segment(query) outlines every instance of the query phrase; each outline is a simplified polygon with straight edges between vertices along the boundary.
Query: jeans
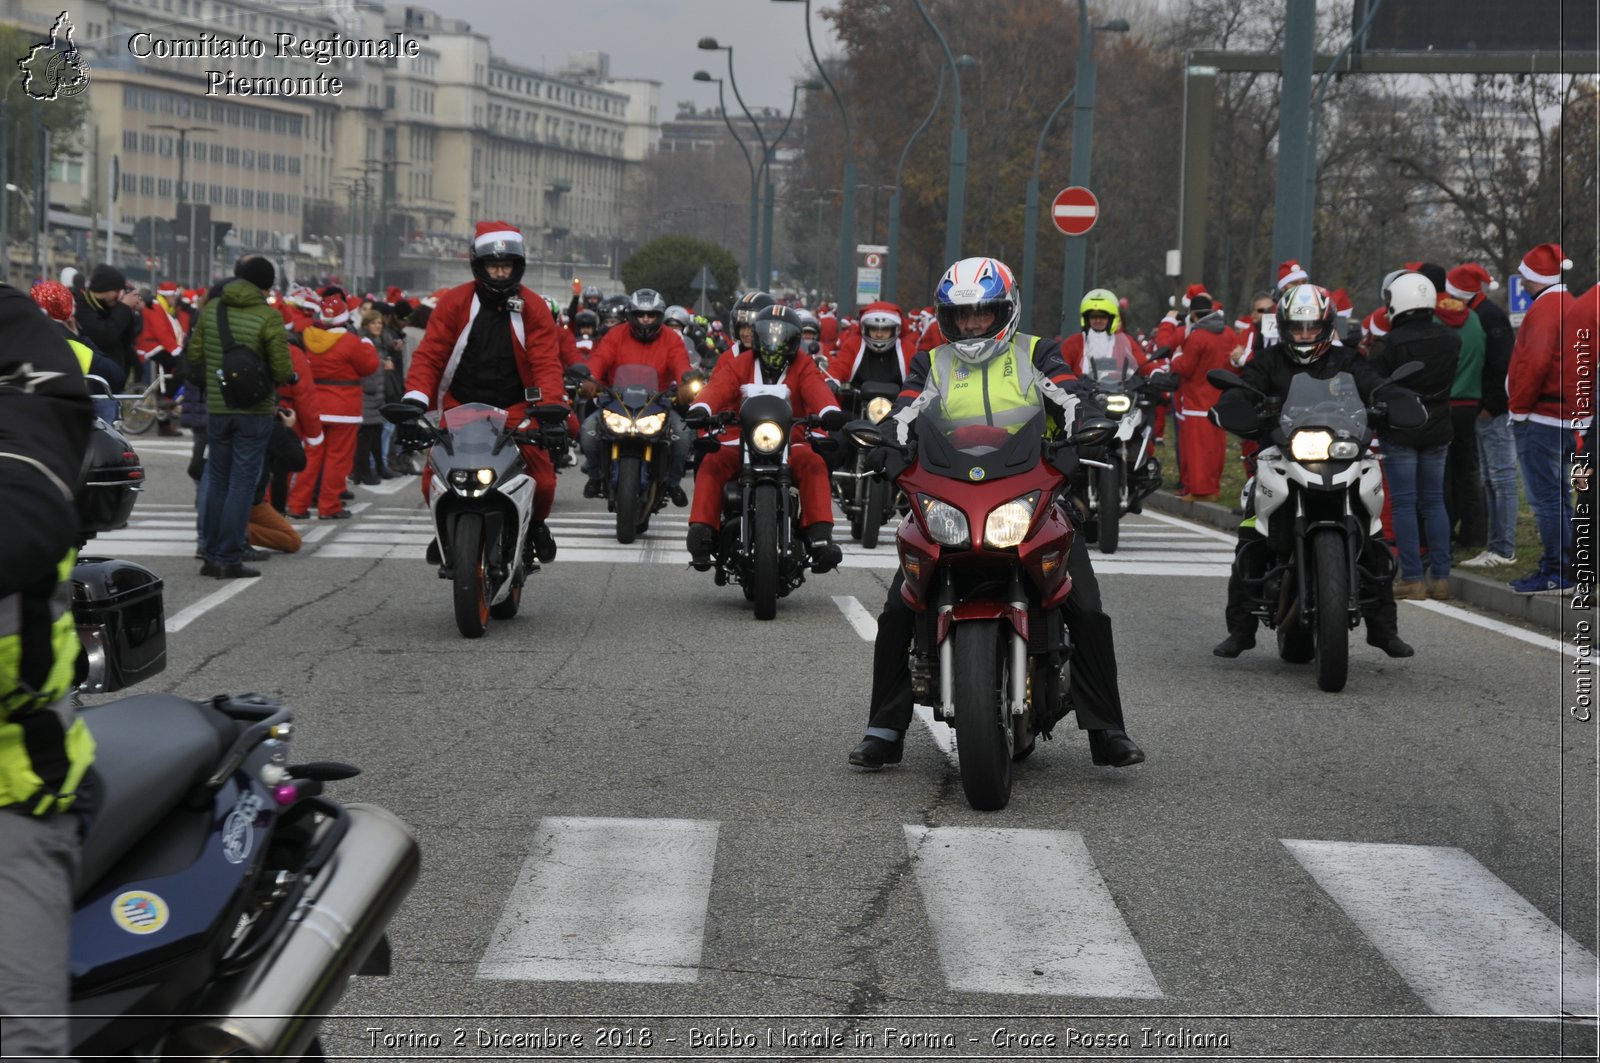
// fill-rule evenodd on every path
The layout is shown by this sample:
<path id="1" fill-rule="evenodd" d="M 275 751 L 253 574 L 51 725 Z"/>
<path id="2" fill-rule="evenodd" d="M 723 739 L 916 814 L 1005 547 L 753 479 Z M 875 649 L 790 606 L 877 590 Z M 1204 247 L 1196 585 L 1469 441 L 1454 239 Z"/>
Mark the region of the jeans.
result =
<path id="1" fill-rule="evenodd" d="M 273 423 L 272 414 L 211 414 L 208 429 L 208 455 L 205 486 L 201 501 L 201 549 L 207 560 L 220 567 L 240 563 L 249 517 L 257 486 L 265 461 Z"/>
<path id="2" fill-rule="evenodd" d="M 1444 503 L 1444 480 L 1447 445 L 1418 449 L 1385 442 L 1383 461 L 1391 495 L 1394 532 L 1399 558 L 1399 578 L 1406 581 L 1420 580 L 1424 574 L 1420 551 L 1418 514 L 1429 541 L 1429 567 L 1434 580 L 1447 580 L 1451 566 L 1449 522 Z"/>
<path id="3" fill-rule="evenodd" d="M 665 483 L 670 487 L 679 485 L 686 471 L 692 445 L 692 434 L 688 431 L 676 410 L 668 410 L 667 438 L 670 454 Z M 599 435 L 600 410 L 596 409 L 582 422 L 579 441 L 584 460 L 582 471 L 592 479 L 600 477 L 602 473 L 600 455 L 602 441 Z"/>
<path id="4" fill-rule="evenodd" d="M 1511 423 L 1507 414 L 1501 414 L 1486 421 L 1478 420 L 1476 435 L 1488 522 L 1487 548 L 1502 557 L 1514 556 L 1519 497 L 1518 492 L 1517 450 L 1511 432 Z"/>
<path id="5" fill-rule="evenodd" d="M 1528 420 L 1513 421 L 1512 429 L 1526 493 L 1536 521 L 1543 549 L 1537 573 L 1545 576 L 1566 577 L 1570 564 L 1569 537 L 1571 506 L 1568 472 L 1575 449 L 1573 430 Z"/>

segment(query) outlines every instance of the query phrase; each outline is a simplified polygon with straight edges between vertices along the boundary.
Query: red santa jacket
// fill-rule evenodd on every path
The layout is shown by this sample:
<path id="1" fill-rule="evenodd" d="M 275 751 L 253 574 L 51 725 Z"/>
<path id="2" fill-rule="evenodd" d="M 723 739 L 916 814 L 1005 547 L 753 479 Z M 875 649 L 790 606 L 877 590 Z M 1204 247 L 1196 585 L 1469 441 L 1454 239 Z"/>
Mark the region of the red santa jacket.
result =
<path id="1" fill-rule="evenodd" d="M 832 353 L 827 366 L 827 375 L 843 383 L 852 382 L 863 361 L 866 350 L 864 333 L 858 324 L 841 338 L 837 350 Z M 881 301 L 869 304 L 860 310 L 863 315 L 869 312 L 886 311 L 895 315 L 900 320 L 900 329 L 896 341 L 896 351 L 900 382 L 904 381 L 915 352 L 915 345 L 910 336 L 905 315 L 898 305 Z"/>
<path id="2" fill-rule="evenodd" d="M 839 321 L 833 309 L 825 308 L 818 311 L 817 316 L 819 328 L 819 342 L 824 352 L 832 352 L 839 343 Z"/>
<path id="3" fill-rule="evenodd" d="M 175 356 L 183 350 L 184 331 L 181 322 L 167 311 L 158 300 L 143 309 L 143 327 L 135 342 L 135 348 L 142 359 L 147 359 L 159 350 L 163 350 Z"/>
<path id="4" fill-rule="evenodd" d="M 664 391 L 681 380 L 690 370 L 687 350 L 678 334 L 663 326 L 649 343 L 638 340 L 629 327 L 620 326 L 610 330 L 596 345 L 589 359 L 589 367 L 595 380 L 608 386 L 614 385 L 616 369 L 624 365 L 645 365 L 655 370 L 659 381 L 656 391 Z"/>
<path id="5" fill-rule="evenodd" d="M 1083 363 L 1085 342 L 1083 332 L 1079 332 L 1066 337 L 1061 343 L 1061 356 L 1066 365 L 1079 377 L 1086 377 L 1086 368 Z M 1159 367 L 1161 363 L 1151 361 L 1139 343 L 1123 332 L 1116 332 L 1115 345 L 1124 349 L 1139 373 L 1146 376 Z"/>
<path id="6" fill-rule="evenodd" d="M 305 330 L 303 338 L 315 385 L 320 422 L 360 426 L 362 419 L 362 378 L 376 372 L 380 364 L 377 350 L 371 342 L 343 328 L 326 330 L 313 326 Z"/>
<path id="7" fill-rule="evenodd" d="M 916 353 L 928 352 L 947 341 L 936 318 L 929 325 L 919 338 L 916 347 Z"/>
<path id="8" fill-rule="evenodd" d="M 1182 345 L 1185 339 L 1187 330 L 1183 320 L 1170 314 L 1163 318 L 1158 326 L 1154 342 L 1154 350 L 1165 348 L 1172 352 L 1176 352 Z"/>
<path id="9" fill-rule="evenodd" d="M 1216 332 L 1201 325 L 1188 329 L 1182 348 L 1170 361 L 1170 368 L 1182 381 L 1176 397 L 1178 416 L 1203 418 L 1216 402 L 1221 393 L 1205 379 L 1211 369 L 1230 369 L 1232 352 L 1238 341 L 1231 328 L 1223 325 Z"/>
<path id="10" fill-rule="evenodd" d="M 1533 302 L 1517 332 L 1507 378 L 1508 407 L 1511 418 L 1568 428 L 1576 427 L 1593 413 L 1592 376 L 1579 378 L 1580 357 L 1563 342 L 1563 321 L 1570 314 L 1574 300 L 1563 283 L 1544 290 Z M 1590 385 L 1588 406 L 1580 406 L 1578 400 L 1579 379 Z M 1586 360 L 1592 372 L 1592 347 Z"/>
<path id="11" fill-rule="evenodd" d="M 736 411 L 746 392 L 759 381 L 753 353 L 735 349 L 720 356 L 709 380 L 690 410 L 703 408 L 712 413 Z M 785 387 L 790 405 L 796 419 L 818 415 L 839 407 L 822 371 L 811 357 L 803 355 L 796 356 L 779 378 L 777 386 Z M 735 445 L 739 440 L 739 429 L 733 425 L 722 435 L 723 445 Z M 796 442 L 803 441 L 802 429 L 797 424 L 792 438 Z"/>
<path id="12" fill-rule="evenodd" d="M 1568 382 L 1575 376 L 1584 381 L 1593 381 L 1595 372 L 1597 335 L 1600 335 L 1600 283 L 1574 299 L 1567 312 L 1563 349 L 1572 361 L 1568 368 Z M 1588 418 L 1592 427 L 1595 401 L 1592 387 L 1587 393 L 1587 405 L 1578 406 L 1578 416 Z M 1585 367 L 1578 371 L 1579 364 Z"/>
<path id="13" fill-rule="evenodd" d="M 563 369 L 584 362 L 587 350 L 580 350 L 577 339 L 573 333 L 565 328 L 558 328 L 557 333 L 560 350 L 560 357 Z"/>
<path id="14" fill-rule="evenodd" d="M 294 382 L 278 386 L 279 404 L 294 410 L 296 416 L 295 429 L 305 446 L 318 446 L 324 441 L 317 390 L 312 363 L 304 348 L 291 340 L 289 350 L 295 377 Z"/>
<path id="15" fill-rule="evenodd" d="M 413 354 L 407 373 L 405 398 L 420 400 L 433 408 L 442 407 L 451 382 L 464 353 L 466 341 L 480 305 L 475 283 L 470 281 L 443 293 L 431 315 L 423 338 Z M 513 346 L 522 385 L 541 389 L 543 403 L 565 403 L 565 392 L 557 327 L 545 302 L 524 286 L 520 288 L 522 311 L 511 315 Z"/>

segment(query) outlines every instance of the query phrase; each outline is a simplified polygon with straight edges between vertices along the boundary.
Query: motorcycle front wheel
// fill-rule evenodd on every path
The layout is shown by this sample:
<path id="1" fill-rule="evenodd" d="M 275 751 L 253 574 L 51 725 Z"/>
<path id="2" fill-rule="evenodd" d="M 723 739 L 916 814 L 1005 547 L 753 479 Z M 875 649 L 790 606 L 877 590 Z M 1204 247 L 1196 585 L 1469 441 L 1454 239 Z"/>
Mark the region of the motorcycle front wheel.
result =
<path id="1" fill-rule="evenodd" d="M 1311 542 L 1311 551 L 1315 565 L 1315 655 L 1318 687 L 1327 692 L 1338 692 L 1345 687 L 1348 670 L 1348 635 L 1347 611 L 1349 594 L 1348 567 L 1344 536 L 1336 529 L 1326 528 L 1314 532 Z"/>
<path id="2" fill-rule="evenodd" d="M 977 620 L 956 625 L 948 636 L 956 640 L 953 650 L 954 661 L 953 694 L 957 731 L 960 776 L 965 795 L 972 809 L 984 811 L 1000 810 L 1008 804 L 1012 782 L 1012 744 L 1007 696 L 1008 680 L 1006 647 L 1009 625 L 997 620 Z"/>
<path id="3" fill-rule="evenodd" d="M 631 544 L 635 539 L 638 529 L 638 511 L 640 468 L 640 459 L 636 456 L 620 456 L 617 462 L 617 485 L 615 499 L 615 524 L 617 541 L 622 544 Z"/>
<path id="4" fill-rule="evenodd" d="M 754 607 L 754 615 L 757 620 L 770 620 L 775 617 L 778 593 L 779 571 L 777 487 L 771 483 L 757 485 L 754 489 L 753 514 L 751 529 L 753 563 L 752 568 L 751 597 Z"/>
<path id="5" fill-rule="evenodd" d="M 485 633 L 490 614 L 487 593 L 487 567 L 484 552 L 482 516 L 469 512 L 458 517 L 452 547 L 454 576 L 453 593 L 456 623 L 461 634 L 468 638 L 479 638 Z"/>

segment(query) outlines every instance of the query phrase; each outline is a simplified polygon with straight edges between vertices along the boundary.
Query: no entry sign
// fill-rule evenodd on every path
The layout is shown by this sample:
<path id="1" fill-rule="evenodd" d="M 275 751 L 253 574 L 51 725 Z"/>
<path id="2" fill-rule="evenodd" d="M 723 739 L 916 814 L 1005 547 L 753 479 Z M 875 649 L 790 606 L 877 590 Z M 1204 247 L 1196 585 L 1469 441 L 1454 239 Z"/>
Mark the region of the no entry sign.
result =
<path id="1" fill-rule="evenodd" d="M 1067 236 L 1079 236 L 1088 232 L 1095 224 L 1099 211 L 1098 200 L 1089 189 L 1079 186 L 1070 186 L 1058 193 L 1053 200 L 1051 211 L 1052 221 L 1058 230 Z"/>

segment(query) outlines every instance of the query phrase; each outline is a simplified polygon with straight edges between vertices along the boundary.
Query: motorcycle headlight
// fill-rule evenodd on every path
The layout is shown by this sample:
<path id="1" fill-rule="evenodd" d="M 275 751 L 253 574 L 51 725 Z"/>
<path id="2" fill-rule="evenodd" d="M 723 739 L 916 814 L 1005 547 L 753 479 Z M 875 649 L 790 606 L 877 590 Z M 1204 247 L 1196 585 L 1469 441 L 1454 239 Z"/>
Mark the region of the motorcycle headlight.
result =
<path id="1" fill-rule="evenodd" d="M 496 478 L 496 475 L 493 469 L 485 468 L 481 468 L 475 471 L 475 478 L 478 483 L 486 487 L 493 484 Z"/>
<path id="2" fill-rule="evenodd" d="M 700 379 L 693 379 L 687 383 L 687 390 L 690 397 L 694 397 L 698 395 L 702 389 L 705 382 Z"/>
<path id="3" fill-rule="evenodd" d="M 644 435 L 653 435 L 661 432 L 666 422 L 666 413 L 657 413 L 637 418 L 635 423 L 639 434 Z"/>
<path id="4" fill-rule="evenodd" d="M 1119 414 L 1126 413 L 1132 406 L 1131 398 L 1124 394 L 1113 394 L 1105 396 L 1105 408 L 1108 412 Z"/>
<path id="5" fill-rule="evenodd" d="M 784 440 L 784 433 L 777 423 L 772 421 L 761 421 L 750 432 L 751 444 L 757 452 L 766 455 L 774 454 L 782 447 Z"/>
<path id="6" fill-rule="evenodd" d="M 1020 544 L 1026 536 L 1038 498 L 1038 492 L 1008 502 L 991 510 L 985 521 L 984 540 L 988 546 L 1001 549 L 1014 547 Z"/>
<path id="7" fill-rule="evenodd" d="M 463 488 L 470 487 L 473 477 L 471 471 L 464 469 L 455 469 L 450 471 L 448 478 L 452 485 Z"/>
<path id="8" fill-rule="evenodd" d="M 1336 460 L 1352 460 L 1359 456 L 1361 447 L 1357 442 L 1350 440 L 1339 440 L 1332 443 L 1328 448 L 1329 458 Z"/>
<path id="9" fill-rule="evenodd" d="M 632 426 L 632 418 L 606 409 L 603 413 L 603 420 L 608 430 L 621 434 L 627 434 Z"/>
<path id="10" fill-rule="evenodd" d="M 1290 441 L 1291 456 L 1297 461 L 1306 462 L 1328 461 L 1333 438 L 1329 431 L 1320 430 L 1302 430 L 1294 433 Z"/>
<path id="11" fill-rule="evenodd" d="M 925 521 L 933 538 L 941 544 L 954 547 L 966 547 L 970 545 L 970 532 L 965 514 L 959 509 L 937 499 L 924 496 L 919 499 L 923 509 Z"/>
<path id="12" fill-rule="evenodd" d="M 868 419 L 874 423 L 882 421 L 889 413 L 892 407 L 892 401 L 884 397 L 874 397 L 868 401 L 866 412 Z"/>

